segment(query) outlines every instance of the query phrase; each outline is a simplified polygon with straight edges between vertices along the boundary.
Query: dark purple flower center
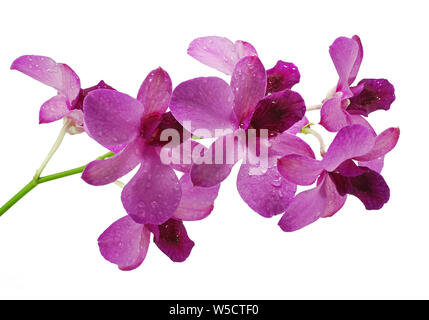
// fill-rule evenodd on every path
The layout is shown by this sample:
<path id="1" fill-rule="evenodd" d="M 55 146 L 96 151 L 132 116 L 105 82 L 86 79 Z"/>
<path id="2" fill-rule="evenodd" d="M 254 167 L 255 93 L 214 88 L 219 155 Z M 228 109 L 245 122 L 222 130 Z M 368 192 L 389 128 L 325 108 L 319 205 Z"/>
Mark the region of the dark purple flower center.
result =
<path id="1" fill-rule="evenodd" d="M 79 93 L 78 97 L 73 104 L 73 109 L 76 109 L 83 110 L 83 102 L 86 97 L 90 92 L 95 90 L 98 89 L 108 89 L 115 90 L 114 88 L 108 85 L 102 80 L 96 85 L 85 89 L 81 89 Z"/>
<path id="2" fill-rule="evenodd" d="M 161 135 L 164 130 L 169 129 L 174 129 L 179 133 L 180 137 L 180 143 L 184 142 L 184 133 L 187 132 L 188 137 L 192 136 L 183 127 L 174 117 L 171 112 L 167 112 L 161 115 L 159 114 L 152 114 L 144 118 L 142 122 L 142 135 L 150 145 L 157 146 L 163 146 L 169 143 L 172 139 L 171 137 L 166 141 L 161 141 Z"/>

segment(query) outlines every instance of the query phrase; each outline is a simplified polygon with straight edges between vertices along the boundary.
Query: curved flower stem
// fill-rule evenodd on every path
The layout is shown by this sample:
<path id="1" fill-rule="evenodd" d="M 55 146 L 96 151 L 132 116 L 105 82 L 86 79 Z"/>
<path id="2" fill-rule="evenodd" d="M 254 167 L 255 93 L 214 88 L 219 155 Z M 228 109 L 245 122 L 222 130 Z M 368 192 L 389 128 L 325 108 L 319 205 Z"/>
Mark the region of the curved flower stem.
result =
<path id="1" fill-rule="evenodd" d="M 116 185 L 120 187 L 120 188 L 124 188 L 125 184 L 125 183 L 119 180 L 117 180 L 113 183 Z"/>
<path id="2" fill-rule="evenodd" d="M 83 166 L 61 172 L 49 175 L 35 179 L 34 178 L 7 202 L 0 208 L 0 216 L 1 216 L 16 203 L 39 184 L 58 179 L 84 172 L 86 165 Z M 113 152 L 109 152 L 104 155 L 97 158 L 96 160 L 102 160 L 113 156 L 114 154 Z"/>
<path id="3" fill-rule="evenodd" d="M 305 134 L 310 134 L 314 136 L 318 139 L 320 146 L 320 153 L 322 157 L 326 154 L 326 146 L 324 141 L 323 138 L 320 133 L 319 133 L 315 130 L 310 128 L 310 125 L 312 124 L 310 124 L 301 129 L 301 132 Z"/>
<path id="4" fill-rule="evenodd" d="M 67 132 L 67 131 L 71 124 L 71 122 L 69 119 L 65 119 L 64 124 L 54 144 L 39 168 L 36 172 L 33 178 L 33 180 L 37 181 L 37 180 L 40 176 L 48 163 L 52 157 L 58 149 L 62 142 Z"/>

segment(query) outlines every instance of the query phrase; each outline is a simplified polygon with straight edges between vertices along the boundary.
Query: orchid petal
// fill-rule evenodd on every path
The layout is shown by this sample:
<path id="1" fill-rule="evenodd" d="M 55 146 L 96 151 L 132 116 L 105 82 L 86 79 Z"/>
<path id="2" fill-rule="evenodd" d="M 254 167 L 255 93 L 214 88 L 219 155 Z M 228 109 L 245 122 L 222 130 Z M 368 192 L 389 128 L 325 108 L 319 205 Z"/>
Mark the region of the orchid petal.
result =
<path id="1" fill-rule="evenodd" d="M 309 157 L 296 154 L 290 154 L 278 159 L 277 167 L 281 175 L 291 182 L 300 185 L 310 185 L 314 183 L 323 170 L 322 162 Z"/>
<path id="2" fill-rule="evenodd" d="M 214 129 L 228 129 L 235 130 L 237 127 L 237 122 L 233 112 L 233 101 L 234 97 L 231 89 L 225 81 L 219 78 L 212 77 L 206 78 L 198 78 L 186 81 L 178 85 L 173 92 L 170 104 L 170 109 L 176 119 L 188 130 L 192 132 L 199 129 L 205 129 L 209 130 L 214 134 Z"/>
<path id="3" fill-rule="evenodd" d="M 270 140 L 271 145 L 270 150 L 273 154 L 284 156 L 290 154 L 297 154 L 309 157 L 314 159 L 315 157 L 314 153 L 310 146 L 304 141 L 300 138 L 294 135 L 287 132 L 283 132 L 283 133 Z"/>
<path id="4" fill-rule="evenodd" d="M 292 63 L 290 63 L 279 60 L 273 68 L 267 70 L 267 85 L 266 94 L 282 91 L 286 89 L 291 89 L 295 84 L 299 83 L 300 79 L 300 74 L 298 68 Z"/>
<path id="5" fill-rule="evenodd" d="M 250 119 L 259 101 L 264 97 L 266 89 L 266 73 L 263 65 L 257 56 L 249 56 L 240 60 L 235 67 L 231 79 L 231 87 L 234 93 L 234 112 L 240 124 L 243 128 L 247 128 Z"/>
<path id="6" fill-rule="evenodd" d="M 342 102 L 341 93 L 337 93 L 331 98 L 327 100 L 322 104 L 321 113 L 321 117 L 320 124 L 327 130 L 331 132 L 337 132 L 342 128 L 346 126 L 350 125 L 349 118 L 347 113 L 342 106 Z"/>
<path id="7" fill-rule="evenodd" d="M 238 57 L 238 59 L 240 59 L 247 56 L 257 56 L 257 52 L 255 48 L 249 43 L 245 41 L 239 40 L 234 43 L 234 44 Z"/>
<path id="8" fill-rule="evenodd" d="M 172 83 L 170 77 L 166 71 L 161 68 L 157 68 L 149 73 L 143 82 L 138 92 L 137 99 L 143 104 L 144 108 L 144 114 L 149 115 L 153 113 L 163 114 L 168 107 L 169 102 L 171 97 L 172 89 Z"/>
<path id="9" fill-rule="evenodd" d="M 107 260 L 118 265 L 119 269 L 124 270 L 132 270 L 138 267 L 145 259 L 148 249 L 150 241 L 150 232 L 144 225 L 135 223 L 128 215 L 114 222 L 114 223 L 102 233 L 98 239 L 98 243 L 101 254 Z"/>
<path id="10" fill-rule="evenodd" d="M 39 124 L 45 123 L 49 123 L 61 119 L 70 113 L 70 111 L 68 107 L 68 103 L 67 99 L 64 95 L 60 94 L 53 97 L 44 103 L 40 109 L 39 114 Z"/>
<path id="11" fill-rule="evenodd" d="M 121 195 L 122 202 L 126 210 L 133 220 L 138 223 L 158 225 L 167 221 L 173 214 L 179 204 L 181 196 L 180 186 L 177 177 L 172 168 L 161 163 L 158 155 L 153 147 L 146 147 L 144 154 L 144 158 L 140 168 L 136 174 L 124 188 Z"/>
<path id="12" fill-rule="evenodd" d="M 84 102 L 84 114 L 86 126 L 92 138 L 104 146 L 110 146 L 124 144 L 131 142 L 140 134 L 141 126 L 141 119 L 143 112 L 143 105 L 137 100 L 127 95 L 117 91 L 106 89 L 98 89 L 89 93 Z"/>
<path id="13" fill-rule="evenodd" d="M 392 128 L 387 129 L 377 136 L 373 148 L 367 153 L 361 156 L 355 158 L 356 160 L 361 161 L 368 161 L 376 159 L 382 157 L 392 150 L 396 145 L 400 135 L 400 128 Z"/>
<path id="14" fill-rule="evenodd" d="M 214 206 L 214 202 L 217 197 L 220 185 L 217 185 L 213 187 L 206 188 L 194 186 L 188 173 L 185 173 L 180 180 L 180 184 L 182 192 L 181 201 L 174 214 L 174 218 L 185 221 L 192 221 L 204 219 L 210 214 Z"/>
<path id="15" fill-rule="evenodd" d="M 254 166 L 247 164 L 242 164 L 239 171 L 237 179 L 237 188 L 239 193 L 242 198 L 249 206 L 251 208 L 262 216 L 268 218 L 281 213 L 287 208 L 293 198 L 296 191 L 296 185 L 286 180 L 280 175 L 275 166 L 268 168 L 264 174 L 254 174 L 252 173 Z"/>

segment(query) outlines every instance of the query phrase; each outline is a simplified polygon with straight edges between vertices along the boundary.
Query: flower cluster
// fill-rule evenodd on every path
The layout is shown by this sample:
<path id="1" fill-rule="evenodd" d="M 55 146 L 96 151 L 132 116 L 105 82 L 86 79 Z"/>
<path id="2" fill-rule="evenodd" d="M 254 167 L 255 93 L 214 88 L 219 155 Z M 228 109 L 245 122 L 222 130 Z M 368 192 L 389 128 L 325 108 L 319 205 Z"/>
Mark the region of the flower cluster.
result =
<path id="1" fill-rule="evenodd" d="M 389 200 L 390 190 L 381 174 L 385 155 L 395 147 L 400 133 L 398 128 L 388 128 L 378 135 L 366 119 L 376 110 L 388 110 L 395 99 L 393 86 L 385 79 L 363 79 L 354 85 L 363 57 L 363 47 L 358 36 L 337 38 L 328 50 L 339 77 L 338 83 L 319 106 L 306 107 L 303 97 L 293 88 L 300 80 L 300 74 L 295 64 L 279 60 L 271 70 L 265 68 L 253 46 L 244 40 L 234 42 L 222 37 L 211 36 L 196 39 L 189 45 L 188 54 L 202 63 L 230 76 L 229 83 L 218 77 L 200 77 L 183 82 L 174 87 L 168 73 L 161 68 L 155 69 L 144 79 L 136 98 L 116 90 L 102 81 L 90 88 L 81 89 L 79 76 L 68 66 L 43 56 L 23 56 L 14 61 L 11 67 L 57 90 L 57 94 L 42 105 L 39 118 L 41 124 L 63 119 L 67 124 L 67 131 L 72 134 L 83 132 L 116 155 L 109 158 L 90 162 L 83 171 L 82 178 L 86 183 L 97 186 L 115 183 L 122 187 L 121 200 L 127 215 L 114 222 L 97 240 L 102 256 L 123 270 L 135 270 L 145 259 L 151 239 L 172 261 L 179 262 L 186 260 L 195 244 L 188 236 L 183 222 L 205 219 L 212 211 L 222 182 L 229 176 L 234 165 L 240 163 L 236 184 L 239 195 L 252 210 L 266 218 L 281 215 L 279 226 L 285 232 L 298 230 L 322 218 L 331 217 L 343 207 L 348 195 L 356 196 L 368 210 L 378 210 Z M 315 110 L 320 112 L 320 125 L 335 136 L 327 149 L 323 139 L 305 115 Z M 312 134 L 319 140 L 321 158 L 317 158 L 312 149 L 298 134 Z M 137 167 L 137 171 L 126 185 L 118 180 Z M 201 138 L 215 138 L 208 148 L 199 142 Z M 313 187 L 297 193 L 298 186 L 309 186 Z"/>

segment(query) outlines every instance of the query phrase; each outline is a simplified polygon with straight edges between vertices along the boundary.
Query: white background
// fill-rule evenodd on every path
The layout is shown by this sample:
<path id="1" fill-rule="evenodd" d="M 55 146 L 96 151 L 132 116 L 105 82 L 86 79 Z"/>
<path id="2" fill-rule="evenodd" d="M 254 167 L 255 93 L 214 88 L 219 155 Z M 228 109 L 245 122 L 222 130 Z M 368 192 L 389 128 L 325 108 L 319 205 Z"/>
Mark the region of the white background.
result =
<path id="1" fill-rule="evenodd" d="M 219 35 L 252 42 L 268 70 L 279 59 L 294 62 L 302 73 L 301 83 L 294 88 L 304 96 L 308 105 L 319 103 L 329 89 L 336 84 L 337 76 L 327 49 L 337 36 L 361 35 L 365 54 L 359 77 L 388 78 L 396 87 L 397 99 L 389 112 L 379 111 L 369 117 L 378 132 L 393 125 L 401 127 L 401 138 L 396 148 L 387 158 L 383 174 L 391 189 L 391 200 L 379 211 L 366 212 L 358 199 L 350 197 L 341 212 L 294 233 L 284 233 L 276 226 L 279 218 L 265 219 L 255 213 L 241 200 L 235 187 L 237 167 L 222 187 L 212 215 L 204 221 L 187 223 L 189 235 L 197 244 L 186 263 L 173 263 L 152 244 L 144 264 L 135 271 L 122 272 L 100 256 L 96 239 L 114 220 L 126 214 L 120 202 L 120 189 L 116 186 L 94 187 L 87 185 L 77 176 L 40 185 L 0 219 L 0 298 L 87 298 L 200 299 L 210 298 L 259 299 L 316 298 L 429 298 L 429 273 L 428 146 L 428 37 L 427 6 L 425 1 L 206 1 L 103 1 L 3 1 L 0 5 L 0 135 L 1 147 L 0 170 L 0 203 L 4 202 L 29 181 L 55 139 L 62 123 L 38 125 L 39 106 L 54 94 L 54 90 L 8 68 L 15 58 L 24 54 L 47 55 L 72 67 L 80 76 L 83 87 L 91 86 L 102 79 L 117 89 L 135 96 L 143 79 L 150 70 L 161 66 L 169 72 L 175 85 L 194 77 L 221 74 L 186 55 L 188 43 L 197 36 Z M 78 136 L 67 136 L 63 145 L 48 167 L 46 173 L 52 173 L 84 164 L 106 151 L 83 134 Z M 311 120 L 318 122 L 318 114 L 310 114 Z"/>

